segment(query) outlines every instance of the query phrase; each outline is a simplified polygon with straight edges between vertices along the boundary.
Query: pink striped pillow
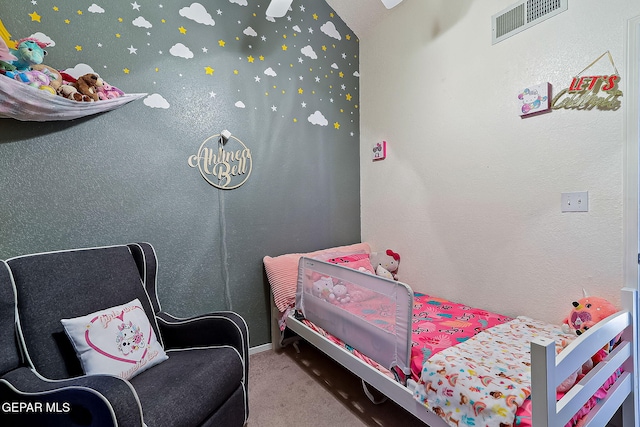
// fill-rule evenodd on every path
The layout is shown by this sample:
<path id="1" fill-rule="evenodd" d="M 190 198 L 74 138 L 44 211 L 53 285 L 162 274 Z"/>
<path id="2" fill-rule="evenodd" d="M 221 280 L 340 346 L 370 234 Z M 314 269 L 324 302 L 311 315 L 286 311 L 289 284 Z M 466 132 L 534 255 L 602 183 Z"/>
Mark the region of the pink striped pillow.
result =
<path id="1" fill-rule="evenodd" d="M 366 243 L 358 243 L 356 244 L 338 247 L 307 253 L 296 253 L 286 254 L 275 257 L 265 256 L 263 259 L 264 265 L 274 298 L 275 305 L 280 312 L 284 312 L 290 307 L 294 306 L 297 283 L 298 269 L 298 262 L 301 257 L 317 258 L 322 259 L 333 258 L 346 255 L 360 253 L 370 254 L 370 246 Z M 327 253 L 332 255 L 326 258 Z"/>

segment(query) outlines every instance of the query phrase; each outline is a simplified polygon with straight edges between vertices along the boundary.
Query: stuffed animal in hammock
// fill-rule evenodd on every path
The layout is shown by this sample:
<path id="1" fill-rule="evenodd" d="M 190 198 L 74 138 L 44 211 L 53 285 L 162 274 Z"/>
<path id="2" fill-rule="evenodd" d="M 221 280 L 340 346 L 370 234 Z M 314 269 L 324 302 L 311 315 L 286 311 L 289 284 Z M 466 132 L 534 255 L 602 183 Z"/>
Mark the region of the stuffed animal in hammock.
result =
<path id="1" fill-rule="evenodd" d="M 29 71 L 33 65 L 40 64 L 44 61 L 44 58 L 47 53 L 44 49 L 49 43 L 44 43 L 34 38 L 25 38 L 18 41 L 16 49 L 10 49 L 10 53 L 17 58 L 10 63 L 19 71 Z"/>
<path id="2" fill-rule="evenodd" d="M 98 91 L 97 93 L 98 88 L 103 86 L 103 79 L 98 75 L 94 73 L 89 73 L 78 77 L 78 78 L 73 86 L 75 87 L 80 94 L 88 96 L 92 101 L 99 101 Z"/>

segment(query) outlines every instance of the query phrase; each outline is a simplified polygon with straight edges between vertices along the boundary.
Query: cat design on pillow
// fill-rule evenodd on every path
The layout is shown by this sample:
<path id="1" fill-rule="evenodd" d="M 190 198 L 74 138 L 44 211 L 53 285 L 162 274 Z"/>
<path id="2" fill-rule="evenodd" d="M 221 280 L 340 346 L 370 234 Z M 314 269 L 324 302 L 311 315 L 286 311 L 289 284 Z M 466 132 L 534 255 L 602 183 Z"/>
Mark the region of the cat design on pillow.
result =
<path id="1" fill-rule="evenodd" d="M 128 355 L 141 349 L 145 348 L 144 335 L 141 331 L 139 326 L 133 324 L 130 320 L 127 324 L 123 323 L 118 326 L 118 333 L 116 337 L 116 343 L 119 351 L 124 355 Z"/>

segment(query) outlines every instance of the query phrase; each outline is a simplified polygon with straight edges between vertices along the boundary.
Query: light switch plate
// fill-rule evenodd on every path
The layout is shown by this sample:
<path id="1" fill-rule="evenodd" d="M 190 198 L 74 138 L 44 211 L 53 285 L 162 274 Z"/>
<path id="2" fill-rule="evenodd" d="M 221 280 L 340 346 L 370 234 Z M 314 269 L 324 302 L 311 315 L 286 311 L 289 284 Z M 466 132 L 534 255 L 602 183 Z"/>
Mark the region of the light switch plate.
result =
<path id="1" fill-rule="evenodd" d="M 386 141 L 380 141 L 382 142 L 378 142 L 373 145 L 373 150 L 372 157 L 373 161 L 380 160 L 382 160 L 386 158 Z"/>
<path id="2" fill-rule="evenodd" d="M 582 192 L 573 192 L 561 193 L 561 212 L 588 212 L 589 203 L 588 202 L 588 191 L 584 191 Z"/>

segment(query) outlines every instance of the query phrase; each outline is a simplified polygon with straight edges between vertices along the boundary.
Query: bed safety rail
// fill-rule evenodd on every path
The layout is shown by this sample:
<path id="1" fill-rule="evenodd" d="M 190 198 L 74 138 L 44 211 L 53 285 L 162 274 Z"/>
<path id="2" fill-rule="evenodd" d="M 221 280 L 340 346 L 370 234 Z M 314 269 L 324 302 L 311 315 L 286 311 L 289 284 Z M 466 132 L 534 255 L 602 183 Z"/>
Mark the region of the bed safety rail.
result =
<path id="1" fill-rule="evenodd" d="M 637 396 L 634 390 L 637 386 L 637 370 L 634 362 L 637 358 L 636 328 L 638 309 L 638 290 L 624 287 L 622 294 L 624 310 L 610 316 L 574 340 L 556 356 L 554 340 L 540 338 L 531 342 L 532 381 L 531 385 L 532 399 L 532 423 L 537 427 L 552 427 L 565 425 L 613 374 L 618 375 L 617 380 L 609 389 L 606 396 L 600 400 L 585 418 L 584 426 L 603 426 L 611 419 L 618 409 L 622 406 L 623 425 L 634 425 L 629 420 L 637 419 Z M 613 340 L 618 338 L 619 342 L 603 361 L 599 363 L 556 403 L 556 387 L 577 370 L 593 355 Z"/>

